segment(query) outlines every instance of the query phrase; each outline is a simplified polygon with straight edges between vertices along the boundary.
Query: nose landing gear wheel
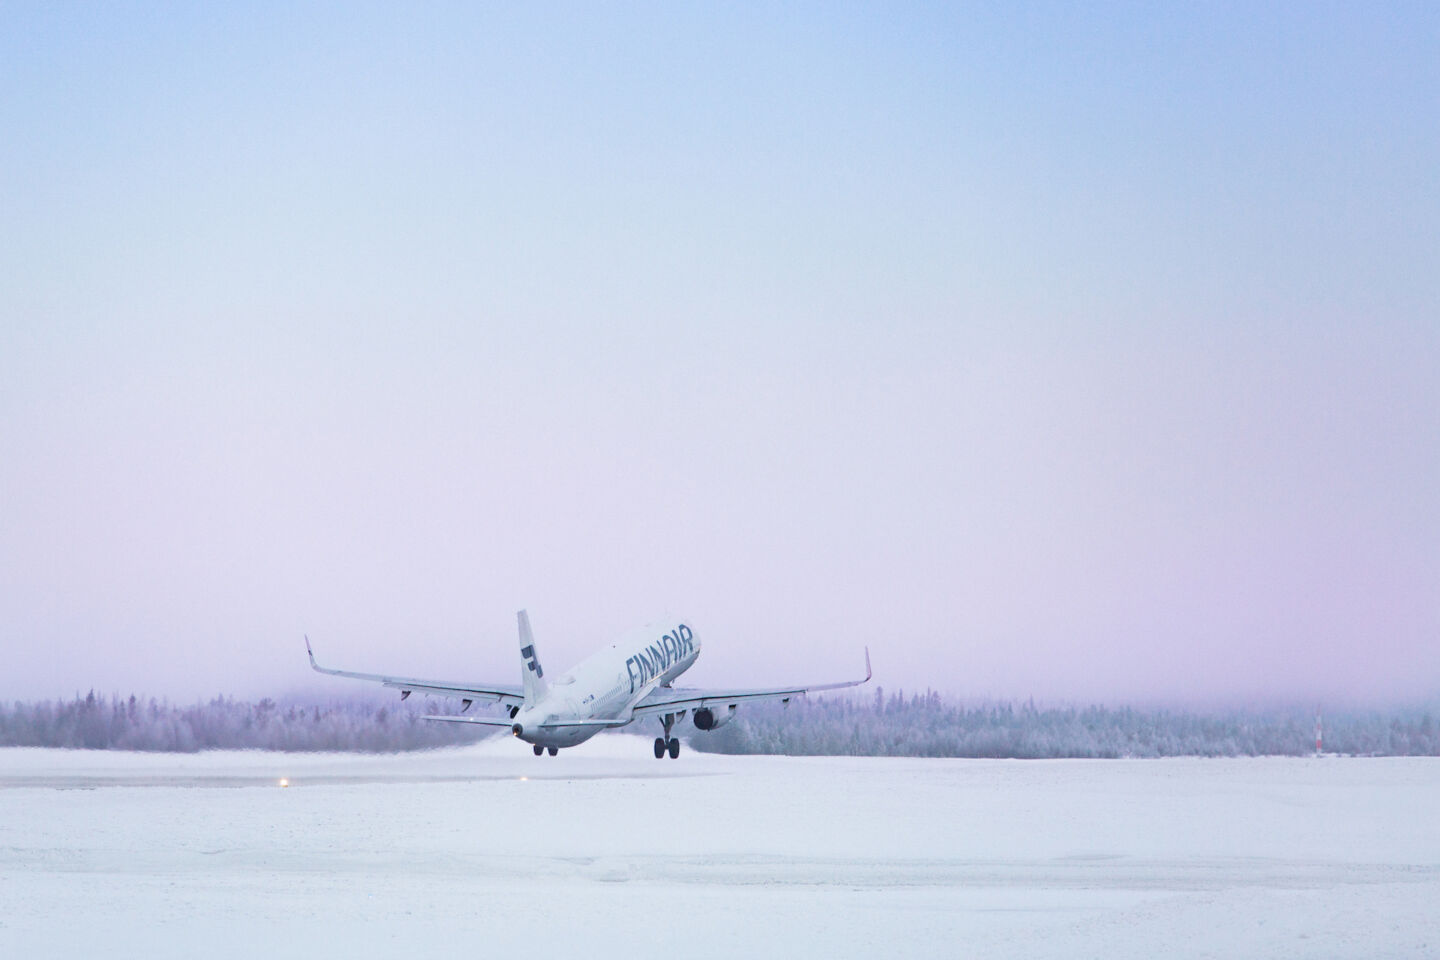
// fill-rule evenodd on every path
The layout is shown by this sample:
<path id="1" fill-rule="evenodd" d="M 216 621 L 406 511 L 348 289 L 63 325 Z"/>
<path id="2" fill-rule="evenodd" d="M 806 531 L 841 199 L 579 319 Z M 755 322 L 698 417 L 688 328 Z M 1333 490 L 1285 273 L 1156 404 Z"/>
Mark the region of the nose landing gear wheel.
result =
<path id="1" fill-rule="evenodd" d="M 549 755 L 553 757 L 558 754 L 558 747 L 550 746 L 552 747 L 547 748 Z"/>
<path id="2" fill-rule="evenodd" d="M 667 741 L 662 738 L 657 738 L 654 743 L 654 755 L 657 760 L 663 757 L 667 748 Z"/>
<path id="3" fill-rule="evenodd" d="M 533 746 L 533 752 L 536 757 L 541 756 L 543 752 L 544 748 L 538 744 Z"/>
<path id="4" fill-rule="evenodd" d="M 669 757 L 677 760 L 680 752 L 680 741 L 676 738 L 669 739 L 668 747 Z"/>

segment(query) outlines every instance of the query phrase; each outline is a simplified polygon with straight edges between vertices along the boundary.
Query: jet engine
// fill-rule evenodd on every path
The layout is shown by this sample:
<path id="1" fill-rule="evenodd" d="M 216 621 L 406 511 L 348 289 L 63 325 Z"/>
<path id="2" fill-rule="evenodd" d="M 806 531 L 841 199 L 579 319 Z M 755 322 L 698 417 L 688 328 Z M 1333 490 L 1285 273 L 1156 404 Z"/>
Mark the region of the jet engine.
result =
<path id="1" fill-rule="evenodd" d="M 699 730 L 706 731 L 717 729 L 727 723 L 734 718 L 737 708 L 736 704 L 729 704 L 728 708 L 723 706 L 709 707 L 703 707 L 694 711 L 692 719 L 695 727 Z"/>

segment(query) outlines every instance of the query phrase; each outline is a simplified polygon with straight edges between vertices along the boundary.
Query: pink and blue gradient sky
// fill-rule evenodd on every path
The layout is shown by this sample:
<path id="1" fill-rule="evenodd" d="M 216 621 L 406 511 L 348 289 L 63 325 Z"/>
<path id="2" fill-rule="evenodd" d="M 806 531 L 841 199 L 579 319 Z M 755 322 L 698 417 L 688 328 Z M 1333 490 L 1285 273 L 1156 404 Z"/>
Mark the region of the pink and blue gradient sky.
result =
<path id="1" fill-rule="evenodd" d="M 880 683 L 974 696 L 1182 703 L 1246 700 L 1386 702 L 1440 694 L 1440 11 L 1434 4 L 994 5 L 497 7 L 457 5 L 34 5 L 0 8 L 0 698 L 111 692 L 266 695 L 307 686 L 302 632 L 327 660 L 356 668 L 507 680 L 517 675 L 513 610 L 526 605 L 552 670 L 660 609 L 685 613 L 707 643 L 695 682 L 762 683 L 852 675 L 870 644 Z"/>

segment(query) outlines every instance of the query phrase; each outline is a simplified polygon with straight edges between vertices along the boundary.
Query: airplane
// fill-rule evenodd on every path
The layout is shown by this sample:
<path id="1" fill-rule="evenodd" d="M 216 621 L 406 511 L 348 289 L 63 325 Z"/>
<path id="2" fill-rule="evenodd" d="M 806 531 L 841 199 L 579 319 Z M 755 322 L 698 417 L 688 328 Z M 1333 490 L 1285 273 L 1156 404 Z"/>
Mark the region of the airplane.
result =
<path id="1" fill-rule="evenodd" d="M 696 730 L 715 730 L 734 719 L 739 703 L 789 699 L 807 693 L 858 686 L 872 679 L 869 651 L 865 648 L 866 677 L 860 680 L 763 689 L 690 689 L 673 687 L 671 683 L 694 664 L 700 652 L 700 637 L 686 621 L 670 618 L 634 630 L 579 663 L 567 673 L 549 682 L 539 661 L 527 611 L 517 613 L 522 683 L 517 685 L 431 681 L 325 668 L 317 664 L 307 635 L 306 647 L 312 669 L 323 674 L 377 682 L 400 691 L 402 700 L 417 692 L 461 699 L 463 714 L 475 701 L 500 704 L 507 712 L 506 718 L 456 715 L 426 715 L 425 720 L 508 727 L 513 736 L 532 745 L 534 754 L 556 756 L 560 748 L 577 746 L 605 729 L 619 728 L 648 717 L 658 718 L 665 734 L 654 741 L 654 757 L 678 758 L 681 744 L 671 731 L 689 713 Z"/>

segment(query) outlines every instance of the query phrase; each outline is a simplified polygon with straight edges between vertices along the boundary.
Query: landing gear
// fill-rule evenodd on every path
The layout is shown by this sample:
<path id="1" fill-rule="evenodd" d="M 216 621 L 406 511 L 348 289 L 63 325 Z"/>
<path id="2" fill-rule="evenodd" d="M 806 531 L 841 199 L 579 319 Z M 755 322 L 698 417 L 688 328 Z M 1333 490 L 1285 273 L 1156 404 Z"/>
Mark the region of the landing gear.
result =
<path id="1" fill-rule="evenodd" d="M 671 732 L 677 718 L 675 714 L 668 714 L 660 718 L 664 729 L 664 736 L 655 740 L 654 745 L 654 755 L 656 759 L 661 759 L 668 753 L 672 759 L 678 758 L 680 750 L 680 743 L 678 739 L 671 737 Z"/>
<path id="2" fill-rule="evenodd" d="M 535 756 L 541 756 L 545 749 L 540 745 L 537 744 L 532 747 Z"/>
<path id="3" fill-rule="evenodd" d="M 558 754 L 558 747 L 552 746 L 547 748 L 550 756 L 553 757 Z"/>

